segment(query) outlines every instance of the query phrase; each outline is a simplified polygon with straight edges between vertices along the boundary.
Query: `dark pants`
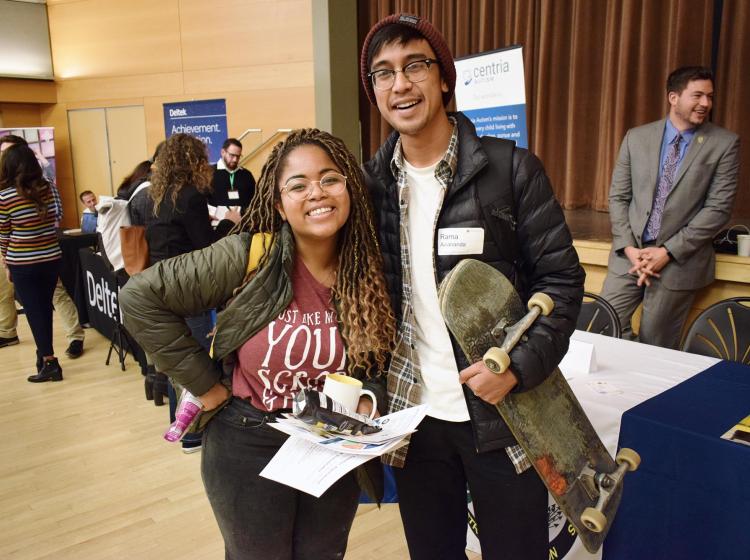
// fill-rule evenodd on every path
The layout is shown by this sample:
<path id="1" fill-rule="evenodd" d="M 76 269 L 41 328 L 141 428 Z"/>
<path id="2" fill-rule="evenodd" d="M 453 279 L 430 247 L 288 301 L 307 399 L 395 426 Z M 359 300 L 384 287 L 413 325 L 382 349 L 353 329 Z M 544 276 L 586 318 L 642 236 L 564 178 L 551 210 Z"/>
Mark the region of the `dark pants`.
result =
<path id="1" fill-rule="evenodd" d="M 426 417 L 412 436 L 405 467 L 394 469 L 402 518 L 411 560 L 446 560 L 465 559 L 467 524 L 467 483 L 472 496 L 482 555 L 485 560 L 545 560 L 548 554 L 547 490 L 532 467 L 519 476 L 504 449 L 477 454 L 474 443 L 470 422 L 449 422 Z"/>
<path id="2" fill-rule="evenodd" d="M 346 548 L 348 535 L 357 509 L 359 490 L 354 472 L 350 472 L 317 498 L 270 480 L 258 476 L 286 439 L 286 435 L 266 425 L 272 418 L 251 406 L 247 401 L 235 398 L 209 422 L 204 434 L 201 471 L 207 494 L 225 543 L 226 559 L 231 560 L 251 559 L 264 560 L 318 560 L 343 559 Z M 297 468 L 304 469 L 306 465 L 300 464 Z"/>
<path id="3" fill-rule="evenodd" d="M 25 265 L 8 265 L 17 296 L 23 306 L 37 349 L 37 357 L 54 356 L 53 341 L 53 309 L 52 298 L 59 275 L 61 260 L 48 262 Z"/>

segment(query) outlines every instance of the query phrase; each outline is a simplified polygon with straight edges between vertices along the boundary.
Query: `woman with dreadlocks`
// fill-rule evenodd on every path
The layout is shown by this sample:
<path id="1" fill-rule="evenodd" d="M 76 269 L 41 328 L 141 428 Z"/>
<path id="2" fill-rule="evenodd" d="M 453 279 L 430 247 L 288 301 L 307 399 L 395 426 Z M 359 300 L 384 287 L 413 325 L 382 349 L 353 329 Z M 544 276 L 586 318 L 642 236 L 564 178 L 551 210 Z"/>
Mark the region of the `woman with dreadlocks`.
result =
<path id="1" fill-rule="evenodd" d="M 130 279 L 120 296 L 126 327 L 153 356 L 159 370 L 167 372 L 201 400 L 204 411 L 222 406 L 229 393 L 209 355 L 187 336 L 183 319 L 199 309 L 225 306 L 218 316 L 212 354 L 231 370 L 231 398 L 207 425 L 203 438 L 202 478 L 224 540 L 227 559 L 324 559 L 342 558 L 358 503 L 359 484 L 371 493 L 382 493 L 382 475 L 377 461 L 345 476 L 317 498 L 258 476 L 286 439 L 285 435 L 269 426 L 281 412 L 289 412 L 294 395 L 303 388 L 321 389 L 325 375 L 336 372 L 358 377 L 385 404 L 382 370 L 395 335 L 395 322 L 382 275 L 382 262 L 375 234 L 370 204 L 359 166 L 341 140 L 315 129 L 297 130 L 276 146 L 264 166 L 251 204 L 233 234 L 208 248 L 164 261 Z M 249 253 L 254 233 L 271 233 L 256 267 L 250 265 Z M 361 398 L 358 412 L 370 413 L 370 400 Z"/>

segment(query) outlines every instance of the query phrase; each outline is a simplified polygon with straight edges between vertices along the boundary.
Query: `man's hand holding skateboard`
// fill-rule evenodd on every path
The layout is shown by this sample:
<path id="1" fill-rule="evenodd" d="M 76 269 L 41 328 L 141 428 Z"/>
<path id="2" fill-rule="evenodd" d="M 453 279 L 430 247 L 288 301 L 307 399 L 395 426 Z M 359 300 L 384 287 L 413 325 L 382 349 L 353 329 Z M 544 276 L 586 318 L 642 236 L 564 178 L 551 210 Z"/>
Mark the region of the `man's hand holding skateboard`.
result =
<path id="1" fill-rule="evenodd" d="M 460 372 L 460 383 L 465 384 L 473 391 L 476 396 L 490 404 L 495 405 L 502 401 L 509 392 L 517 385 L 518 381 L 514 373 L 509 369 L 499 374 L 493 372 L 485 365 L 484 361 L 478 361 Z"/>

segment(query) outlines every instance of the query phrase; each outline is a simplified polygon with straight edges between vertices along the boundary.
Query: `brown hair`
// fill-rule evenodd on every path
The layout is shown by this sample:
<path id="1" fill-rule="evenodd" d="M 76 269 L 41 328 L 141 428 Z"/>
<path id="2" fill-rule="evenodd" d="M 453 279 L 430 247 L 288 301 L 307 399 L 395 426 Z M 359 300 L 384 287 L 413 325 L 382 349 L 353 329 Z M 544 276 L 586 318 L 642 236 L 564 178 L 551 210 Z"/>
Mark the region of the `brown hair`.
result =
<path id="1" fill-rule="evenodd" d="M 396 327 L 383 273 L 383 262 L 373 222 L 373 212 L 362 172 L 354 157 L 341 140 L 319 129 L 300 129 L 294 131 L 283 141 L 276 145 L 262 169 L 251 204 L 234 231 L 277 232 L 284 223 L 276 207 L 280 197 L 278 182 L 288 155 L 296 148 L 307 145 L 319 146 L 327 154 L 347 178 L 347 187 L 351 200 L 350 214 L 339 234 L 339 261 L 332 296 L 337 305 L 342 336 L 347 350 L 347 368 L 350 373 L 360 367 L 370 372 L 373 366 L 383 369 L 395 339 Z M 264 267 L 265 255 L 259 263 L 259 268 Z"/>
<path id="2" fill-rule="evenodd" d="M 168 193 L 174 204 L 178 194 L 185 186 L 192 185 L 201 193 L 209 193 L 212 174 L 212 169 L 209 163 L 205 145 L 198 139 L 190 135 L 179 133 L 168 138 L 159 152 L 152 168 L 151 185 L 148 191 L 154 203 L 154 215 L 158 215 L 159 207 Z"/>
<path id="3" fill-rule="evenodd" d="M 0 189 L 15 187 L 19 196 L 33 202 L 38 214 L 43 219 L 46 215 L 51 194 L 48 181 L 44 179 L 42 170 L 33 151 L 25 144 L 15 144 L 4 151 L 0 160 Z"/>

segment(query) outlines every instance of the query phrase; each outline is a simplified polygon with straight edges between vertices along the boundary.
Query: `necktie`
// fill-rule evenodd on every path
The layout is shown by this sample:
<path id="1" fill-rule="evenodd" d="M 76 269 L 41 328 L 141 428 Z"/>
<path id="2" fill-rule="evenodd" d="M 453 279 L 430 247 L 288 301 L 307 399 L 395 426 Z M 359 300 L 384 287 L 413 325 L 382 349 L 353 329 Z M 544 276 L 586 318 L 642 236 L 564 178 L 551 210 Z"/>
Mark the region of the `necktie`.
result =
<path id="1" fill-rule="evenodd" d="M 668 153 L 665 159 L 648 223 L 646 229 L 647 234 L 646 238 L 652 240 L 656 240 L 660 230 L 666 199 L 672 188 L 678 164 L 680 148 L 680 143 L 682 138 L 679 132 L 672 141 L 668 148 Z"/>

